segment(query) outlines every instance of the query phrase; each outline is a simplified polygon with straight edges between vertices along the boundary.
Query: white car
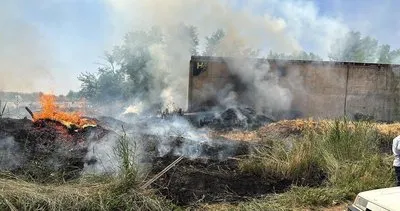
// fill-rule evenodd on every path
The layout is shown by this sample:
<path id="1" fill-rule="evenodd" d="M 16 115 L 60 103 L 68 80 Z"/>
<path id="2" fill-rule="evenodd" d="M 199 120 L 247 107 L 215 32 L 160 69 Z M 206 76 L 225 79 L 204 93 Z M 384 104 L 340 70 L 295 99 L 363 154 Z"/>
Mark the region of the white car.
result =
<path id="1" fill-rule="evenodd" d="M 348 207 L 348 211 L 400 211 L 400 187 L 393 187 L 391 188 L 386 188 L 367 191 L 359 193 L 351 206 Z"/>

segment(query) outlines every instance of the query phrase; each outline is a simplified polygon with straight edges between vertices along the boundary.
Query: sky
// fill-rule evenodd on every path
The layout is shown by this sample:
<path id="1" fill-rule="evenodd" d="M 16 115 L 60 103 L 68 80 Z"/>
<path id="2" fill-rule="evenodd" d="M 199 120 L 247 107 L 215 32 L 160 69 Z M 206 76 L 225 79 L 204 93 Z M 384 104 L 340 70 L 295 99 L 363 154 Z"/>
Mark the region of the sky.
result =
<path id="1" fill-rule="evenodd" d="M 78 90 L 80 86 L 77 76 L 82 72 L 95 72 L 104 52 L 120 42 L 125 32 L 156 23 L 162 23 L 157 18 L 158 13 L 169 15 L 168 8 L 174 6 L 173 14 L 184 21 L 189 14 L 191 21 L 198 21 L 205 12 L 176 13 L 177 10 L 195 5 L 214 2 L 214 0 L 189 0 L 194 4 L 177 5 L 183 0 L 170 0 L 158 1 L 160 5 L 152 5 L 147 0 L 2 0 L 0 11 L 0 46 L 0 68 L 0 91 L 21 91 L 25 92 L 36 91 L 52 92 L 58 94 L 65 94 L 70 90 Z M 390 0 L 383 1 L 373 0 L 318 0 L 314 1 L 286 0 L 219 0 L 235 11 L 246 10 L 248 18 L 257 22 L 256 17 L 263 17 L 274 25 L 272 31 L 282 30 L 290 39 L 294 39 L 297 46 L 308 52 L 314 52 L 325 57 L 336 36 L 349 30 L 355 30 L 378 39 L 380 43 L 390 45 L 394 48 L 400 48 L 400 15 L 396 10 L 400 5 L 400 1 Z M 265 35 L 265 40 L 273 39 L 274 33 Z M 251 28 L 242 30 L 257 30 L 257 24 Z M 208 34 L 210 30 L 203 30 L 204 34 Z"/>

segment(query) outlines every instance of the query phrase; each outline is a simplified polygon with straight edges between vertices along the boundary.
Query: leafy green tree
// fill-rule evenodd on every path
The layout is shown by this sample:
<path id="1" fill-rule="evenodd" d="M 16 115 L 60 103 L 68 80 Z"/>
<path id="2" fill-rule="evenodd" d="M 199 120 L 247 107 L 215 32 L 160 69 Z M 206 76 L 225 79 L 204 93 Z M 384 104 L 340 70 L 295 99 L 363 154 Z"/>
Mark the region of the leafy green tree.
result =
<path id="1" fill-rule="evenodd" d="M 100 67 L 99 71 L 99 75 L 97 81 L 97 87 L 95 99 L 100 102 L 108 102 L 122 99 L 123 95 L 122 91 L 121 93 L 123 81 L 123 75 L 119 74 L 119 72 L 109 69 L 101 69 Z"/>
<path id="2" fill-rule="evenodd" d="M 96 94 L 98 90 L 97 78 L 95 74 L 87 72 L 83 73 L 82 73 L 78 76 L 78 80 L 81 81 L 81 87 L 80 92 L 81 96 L 82 96 L 88 99 L 92 99 L 96 97 Z"/>
<path id="3" fill-rule="evenodd" d="M 376 62 L 377 58 L 378 48 L 378 41 L 368 36 L 363 38 L 361 37 L 361 33 L 357 32 L 351 31 L 342 38 L 337 39 L 335 43 L 332 45 L 330 54 L 329 55 L 329 59 L 333 61 L 342 61 L 363 62 Z"/>
<path id="4" fill-rule="evenodd" d="M 391 50 L 389 45 L 381 45 L 379 51 L 379 56 L 378 63 L 400 63 L 400 49 L 395 50 Z"/>
<path id="5" fill-rule="evenodd" d="M 134 97 L 146 97 L 154 84 L 152 75 L 154 60 L 152 53 L 152 47 L 163 47 L 165 43 L 165 36 L 159 28 L 154 27 L 147 31 L 135 31 L 126 34 L 122 44 L 114 47 L 112 51 L 106 52 L 103 59 L 106 62 L 100 66 L 95 74 L 86 72 L 81 74 L 78 78 L 81 82 L 81 87 L 80 94 L 90 100 L 103 102 L 111 100 L 126 99 Z M 180 24 L 176 30 L 167 35 L 177 40 L 183 41 L 188 44 L 187 54 L 197 55 L 198 51 L 199 39 L 196 27 Z"/>
<path id="6" fill-rule="evenodd" d="M 397 50 L 390 51 L 390 63 L 400 64 L 400 49 L 395 49 Z"/>
<path id="7" fill-rule="evenodd" d="M 194 26 L 189 26 L 184 24 L 180 24 L 178 28 L 178 35 L 177 39 L 182 40 L 188 43 L 189 44 L 189 48 L 188 51 L 189 51 L 191 55 L 199 55 L 198 49 L 199 41 L 198 32 L 196 27 Z"/>
<path id="8" fill-rule="evenodd" d="M 273 53 L 275 52 L 270 51 L 267 57 L 269 59 L 275 59 L 294 60 L 305 60 L 320 61 L 323 59 L 317 55 L 312 53 L 308 53 L 304 51 L 296 52 L 291 53 L 293 54 Z"/>
<path id="9" fill-rule="evenodd" d="M 162 36 L 161 32 L 158 28 L 154 28 L 148 32 L 142 31 L 128 33 L 125 37 L 123 45 L 115 48 L 114 53 L 118 59 L 117 59 L 120 66 L 120 71 L 126 74 L 129 78 L 129 85 L 136 88 L 131 90 L 133 95 L 140 92 L 149 92 L 152 78 L 150 73 L 147 69 L 147 65 L 152 60 L 151 56 L 149 46 L 163 42 L 162 41 Z"/>
<path id="10" fill-rule="evenodd" d="M 382 45 L 379 50 L 379 56 L 378 63 L 389 63 L 391 62 L 390 47 L 389 45 Z"/>
<path id="11" fill-rule="evenodd" d="M 330 60 L 337 61 L 345 61 L 379 63 L 400 63 L 400 49 L 392 50 L 390 46 L 386 44 L 384 45 L 379 45 L 379 42 L 375 39 L 368 36 L 362 37 L 360 32 L 351 31 L 341 38 L 337 39 L 335 43 L 332 45 L 330 54 L 329 55 Z"/>
<path id="12" fill-rule="evenodd" d="M 221 40 L 225 37 L 225 33 L 222 29 L 218 29 L 217 31 L 212 34 L 212 35 L 205 38 L 206 42 L 206 47 L 204 53 L 203 51 L 203 56 L 216 56 L 217 52 L 216 53 L 219 43 L 220 45 Z"/>

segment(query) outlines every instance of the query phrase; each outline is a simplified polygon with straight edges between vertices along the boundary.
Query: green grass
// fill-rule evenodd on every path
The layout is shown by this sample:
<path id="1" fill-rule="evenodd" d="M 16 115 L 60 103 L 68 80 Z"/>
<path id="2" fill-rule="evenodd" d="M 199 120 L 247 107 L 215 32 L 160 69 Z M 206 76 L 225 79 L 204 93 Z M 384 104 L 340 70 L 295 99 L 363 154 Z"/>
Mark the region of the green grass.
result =
<path id="1" fill-rule="evenodd" d="M 394 186 L 394 177 L 391 155 L 383 152 L 382 145 L 382 140 L 388 140 L 388 137 L 380 137 L 375 128 L 369 122 L 350 122 L 346 120 L 335 120 L 326 130 L 317 132 L 310 129 L 305 130 L 300 138 L 276 140 L 259 149 L 252 155 L 242 160 L 240 166 L 242 171 L 249 172 L 265 177 L 277 174 L 285 178 L 292 180 L 294 185 L 298 186 L 279 196 L 242 204 L 242 209 L 262 209 L 267 210 L 273 206 L 277 206 L 282 210 L 298 207 L 328 206 L 335 202 L 344 202 L 353 200 L 357 193 L 367 190 Z"/>

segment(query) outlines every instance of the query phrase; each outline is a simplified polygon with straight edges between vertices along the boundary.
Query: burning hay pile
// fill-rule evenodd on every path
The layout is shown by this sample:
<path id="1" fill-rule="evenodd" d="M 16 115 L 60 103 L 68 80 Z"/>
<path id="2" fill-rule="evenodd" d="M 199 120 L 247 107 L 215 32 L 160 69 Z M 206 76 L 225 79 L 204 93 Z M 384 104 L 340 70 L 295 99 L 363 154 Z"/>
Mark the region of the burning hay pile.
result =
<path id="1" fill-rule="evenodd" d="M 46 180 L 50 178 L 59 176 L 65 179 L 70 179 L 78 177 L 84 166 L 88 143 L 103 139 L 113 133 L 99 126 L 92 120 L 88 120 L 82 117 L 77 113 L 65 113 L 58 110 L 55 104 L 54 97 L 49 95 L 42 95 L 41 100 L 43 111 L 32 114 L 34 119 L 16 119 L 6 118 L 0 119 L 0 143 L 2 155 L 1 164 L 1 170 L 6 170 L 18 174 L 22 174 L 37 181 Z"/>

